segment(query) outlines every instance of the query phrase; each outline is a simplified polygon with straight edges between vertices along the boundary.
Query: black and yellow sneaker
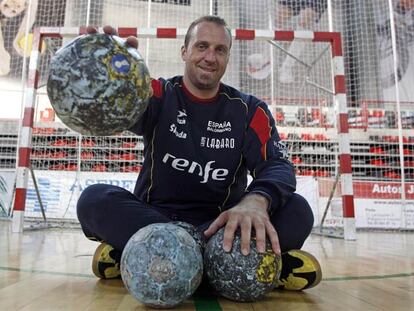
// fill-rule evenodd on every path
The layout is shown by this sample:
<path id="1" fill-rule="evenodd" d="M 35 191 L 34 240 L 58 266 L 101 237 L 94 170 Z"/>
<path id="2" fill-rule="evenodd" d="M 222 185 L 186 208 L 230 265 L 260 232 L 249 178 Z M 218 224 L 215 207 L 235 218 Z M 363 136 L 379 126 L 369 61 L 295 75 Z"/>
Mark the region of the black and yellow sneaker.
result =
<path id="1" fill-rule="evenodd" d="M 311 288 L 319 284 L 322 278 L 322 271 L 319 263 L 315 257 L 309 253 L 302 250 L 292 250 L 282 254 L 282 269 L 278 284 L 277 289 L 296 290 L 296 291 Z"/>
<path id="2" fill-rule="evenodd" d="M 101 243 L 97 248 L 93 257 L 92 266 L 92 270 L 95 275 L 99 278 L 104 279 L 109 279 L 120 278 L 121 275 L 120 270 L 120 266 L 121 252 L 115 249 L 110 245 L 106 243 Z"/>

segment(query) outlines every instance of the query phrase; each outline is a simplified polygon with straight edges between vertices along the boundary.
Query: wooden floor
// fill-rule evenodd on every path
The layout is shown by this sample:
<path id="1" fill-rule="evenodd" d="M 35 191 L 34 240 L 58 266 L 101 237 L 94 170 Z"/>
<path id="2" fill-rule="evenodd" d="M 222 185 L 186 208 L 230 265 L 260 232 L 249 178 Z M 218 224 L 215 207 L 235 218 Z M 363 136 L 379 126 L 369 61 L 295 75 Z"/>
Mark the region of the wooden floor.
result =
<path id="1" fill-rule="evenodd" d="M 178 310 L 315 310 L 364 310 L 414 310 L 414 233 L 394 233 L 363 232 L 358 234 L 358 241 L 349 241 L 312 235 L 305 244 L 304 249 L 310 251 L 320 260 L 324 274 L 322 283 L 315 288 L 302 292 L 273 291 L 266 300 L 255 303 L 236 303 L 223 299 L 198 296 L 185 302 Z M 103 281 L 95 278 L 90 269 L 92 254 L 97 244 L 89 241 L 77 230 L 54 230 L 28 231 L 22 234 L 10 234 L 10 222 L 0 221 L 0 310 L 148 310 L 127 293 L 120 280 Z"/>

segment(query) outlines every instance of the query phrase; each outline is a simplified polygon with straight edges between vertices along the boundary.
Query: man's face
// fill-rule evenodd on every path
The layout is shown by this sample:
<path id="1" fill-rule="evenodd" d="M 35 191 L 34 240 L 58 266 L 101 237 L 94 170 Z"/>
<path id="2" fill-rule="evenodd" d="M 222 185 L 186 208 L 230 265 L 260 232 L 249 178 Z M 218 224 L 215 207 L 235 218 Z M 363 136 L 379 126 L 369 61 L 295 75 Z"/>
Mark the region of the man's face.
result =
<path id="1" fill-rule="evenodd" d="M 225 72 L 229 60 L 231 39 L 229 35 L 224 27 L 211 22 L 202 22 L 193 29 L 191 38 L 188 43 L 187 47 L 183 46 L 181 50 L 182 58 L 185 62 L 185 67 L 184 80 L 191 91 L 199 90 L 204 91 L 217 91 L 221 79 Z"/>
<path id="2" fill-rule="evenodd" d="M 0 12 L 4 14 L 6 17 L 10 18 L 18 15 L 26 9 L 27 5 L 28 4 L 26 0 L 2 0 L 0 3 Z"/>

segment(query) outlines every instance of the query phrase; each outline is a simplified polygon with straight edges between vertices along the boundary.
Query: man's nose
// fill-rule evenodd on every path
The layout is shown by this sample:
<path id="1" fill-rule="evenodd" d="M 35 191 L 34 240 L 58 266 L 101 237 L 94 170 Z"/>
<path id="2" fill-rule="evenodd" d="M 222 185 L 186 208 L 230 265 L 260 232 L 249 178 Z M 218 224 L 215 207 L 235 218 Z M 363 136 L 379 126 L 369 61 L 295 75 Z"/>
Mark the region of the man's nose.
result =
<path id="1" fill-rule="evenodd" d="M 205 59 L 206 61 L 213 62 L 216 60 L 216 53 L 214 49 L 208 49 L 206 50 Z"/>

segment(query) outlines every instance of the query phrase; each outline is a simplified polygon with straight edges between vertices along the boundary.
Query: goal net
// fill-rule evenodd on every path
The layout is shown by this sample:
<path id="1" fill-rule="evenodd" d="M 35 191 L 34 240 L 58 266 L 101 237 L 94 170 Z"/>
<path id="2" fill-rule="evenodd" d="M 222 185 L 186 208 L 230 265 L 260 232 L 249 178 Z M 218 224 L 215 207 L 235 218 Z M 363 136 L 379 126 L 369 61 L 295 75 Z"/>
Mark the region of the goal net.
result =
<path id="1" fill-rule="evenodd" d="M 169 77 L 183 73 L 183 65 L 180 55 L 180 48 L 183 43 L 182 35 L 193 19 L 206 14 L 217 14 L 225 19 L 233 31 L 233 44 L 229 66 L 223 82 L 263 99 L 273 113 L 281 137 L 289 146 L 291 160 L 295 166 L 298 179 L 298 191 L 308 199 L 315 214 L 315 227 L 340 228 L 349 220 L 351 229 L 357 212 L 357 228 L 388 228 L 380 222 L 387 220 L 369 195 L 373 188 L 393 192 L 392 197 L 382 196 L 381 200 L 398 202 L 387 206 L 400 216 L 410 211 L 410 197 L 398 190 L 410 186 L 413 176 L 410 139 L 414 136 L 412 132 L 410 101 L 414 99 L 410 92 L 400 100 L 394 93 L 407 78 L 410 50 L 410 29 L 400 20 L 391 28 L 388 1 L 335 1 L 314 0 L 312 5 L 302 6 L 291 1 L 271 1 L 131 0 L 121 2 L 109 0 L 92 1 L 80 0 L 53 1 L 49 0 L 24 1 L 28 7 L 19 14 L 4 21 L 2 31 L 6 52 L 11 56 L 9 72 L 0 77 L 0 88 L 20 79 L 22 74 L 29 77 L 24 100 L 26 107 L 31 100 L 34 108 L 32 129 L 28 136 L 23 121 L 19 133 L 30 139 L 30 162 L 24 175 L 27 180 L 24 207 L 25 218 L 67 220 L 76 221 L 75 202 L 84 188 L 95 183 L 110 183 L 132 190 L 142 163 L 142 139 L 128 132 L 116 137 L 81 136 L 65 127 L 54 114 L 47 97 L 45 87 L 50 59 L 62 44 L 82 32 L 85 25 L 112 25 L 125 35 L 138 33 L 140 44 L 139 50 L 147 62 L 152 78 Z M 13 43 L 19 41 L 27 56 L 32 45 L 33 30 L 41 26 L 42 42 L 38 61 L 29 66 L 28 58 L 22 57 Z M 398 62 L 395 68 L 391 40 L 393 30 L 396 35 Z M 37 68 L 36 89 L 31 93 L 30 72 Z M 2 169 L 12 169 L 18 162 L 2 162 Z M 395 228 L 409 228 L 410 221 L 396 223 Z M 354 202 L 361 204 L 354 211 L 353 194 L 354 188 L 358 195 Z M 340 33 L 342 46 L 335 45 L 338 39 L 333 33 Z M 18 34 L 26 15 L 23 36 Z M 19 148 L 10 148 L 10 154 L 17 153 Z M 365 208 L 366 200 L 370 200 L 370 208 Z M 383 152 L 394 148 L 395 154 Z M 342 53 L 345 66 L 340 66 Z M 399 208 L 402 201 L 406 209 Z M 406 39 L 402 48 L 402 36 Z M 401 164 L 407 164 L 401 172 Z M 343 79 L 345 73 L 346 88 Z"/>
<path id="2" fill-rule="evenodd" d="M 327 199 L 320 196 L 332 189 L 337 176 L 351 164 L 340 156 L 347 152 L 346 141 L 340 145 L 339 138 L 347 135 L 345 125 L 339 136 L 337 120 L 340 115 L 346 113 L 345 104 L 342 56 L 339 34 L 308 30 L 294 31 L 273 31 L 286 26 L 275 26 L 276 7 L 267 10 L 268 1 L 262 1 L 263 6 L 258 8 L 247 2 L 240 4 L 229 2 L 223 4 L 198 1 L 165 1 L 161 3 L 141 1 L 133 1 L 121 9 L 115 2 L 105 1 L 99 9 L 91 7 L 85 9 L 100 14 L 92 15 L 89 24 L 101 25 L 106 24 L 118 26 L 120 35 L 136 32 L 140 39 L 140 50 L 147 62 L 153 77 L 167 77 L 182 73 L 183 65 L 179 53 L 186 27 L 195 18 L 204 14 L 218 14 L 226 19 L 233 30 L 234 42 L 231 61 L 223 81 L 246 92 L 254 94 L 267 102 L 276 120 L 282 139 L 288 143 L 291 153 L 291 160 L 296 166 L 299 178 L 298 191 L 309 199 L 319 222 L 320 207 L 326 205 Z M 56 24 L 62 27 L 40 27 L 43 42 L 37 62 L 32 57 L 27 76 L 36 76 L 35 85 L 26 87 L 35 95 L 26 94 L 34 106 L 34 121 L 31 134 L 30 167 L 19 167 L 27 172 L 17 176 L 18 184 L 25 184 L 18 180 L 23 176 L 28 180 L 25 201 L 25 218 L 65 220 L 76 219 L 75 210 L 77 199 L 84 188 L 93 183 L 111 183 L 131 190 L 142 163 L 142 139 L 127 132 L 115 137 L 98 137 L 80 136 L 61 124 L 50 107 L 44 87 L 48 71 L 48 64 L 55 51 L 68 39 L 81 33 L 83 28 L 72 26 L 71 21 L 79 16 L 68 1 L 63 22 Z M 343 194 L 339 185 L 332 202 L 339 202 L 342 210 Z M 345 203 L 352 207 L 352 186 Z M 113 16 L 114 9 L 129 14 Z M 343 216 L 339 215 L 338 225 L 343 225 Z M 172 12 L 171 17 L 165 17 L 165 10 Z M 283 77 L 280 68 L 287 71 L 287 77 Z M 21 135 L 26 134 L 23 121 Z M 26 110 L 31 104 L 26 100 Z M 322 191 L 322 187 L 328 187 L 326 191 Z M 297 51 L 292 51 L 293 44 Z"/>

